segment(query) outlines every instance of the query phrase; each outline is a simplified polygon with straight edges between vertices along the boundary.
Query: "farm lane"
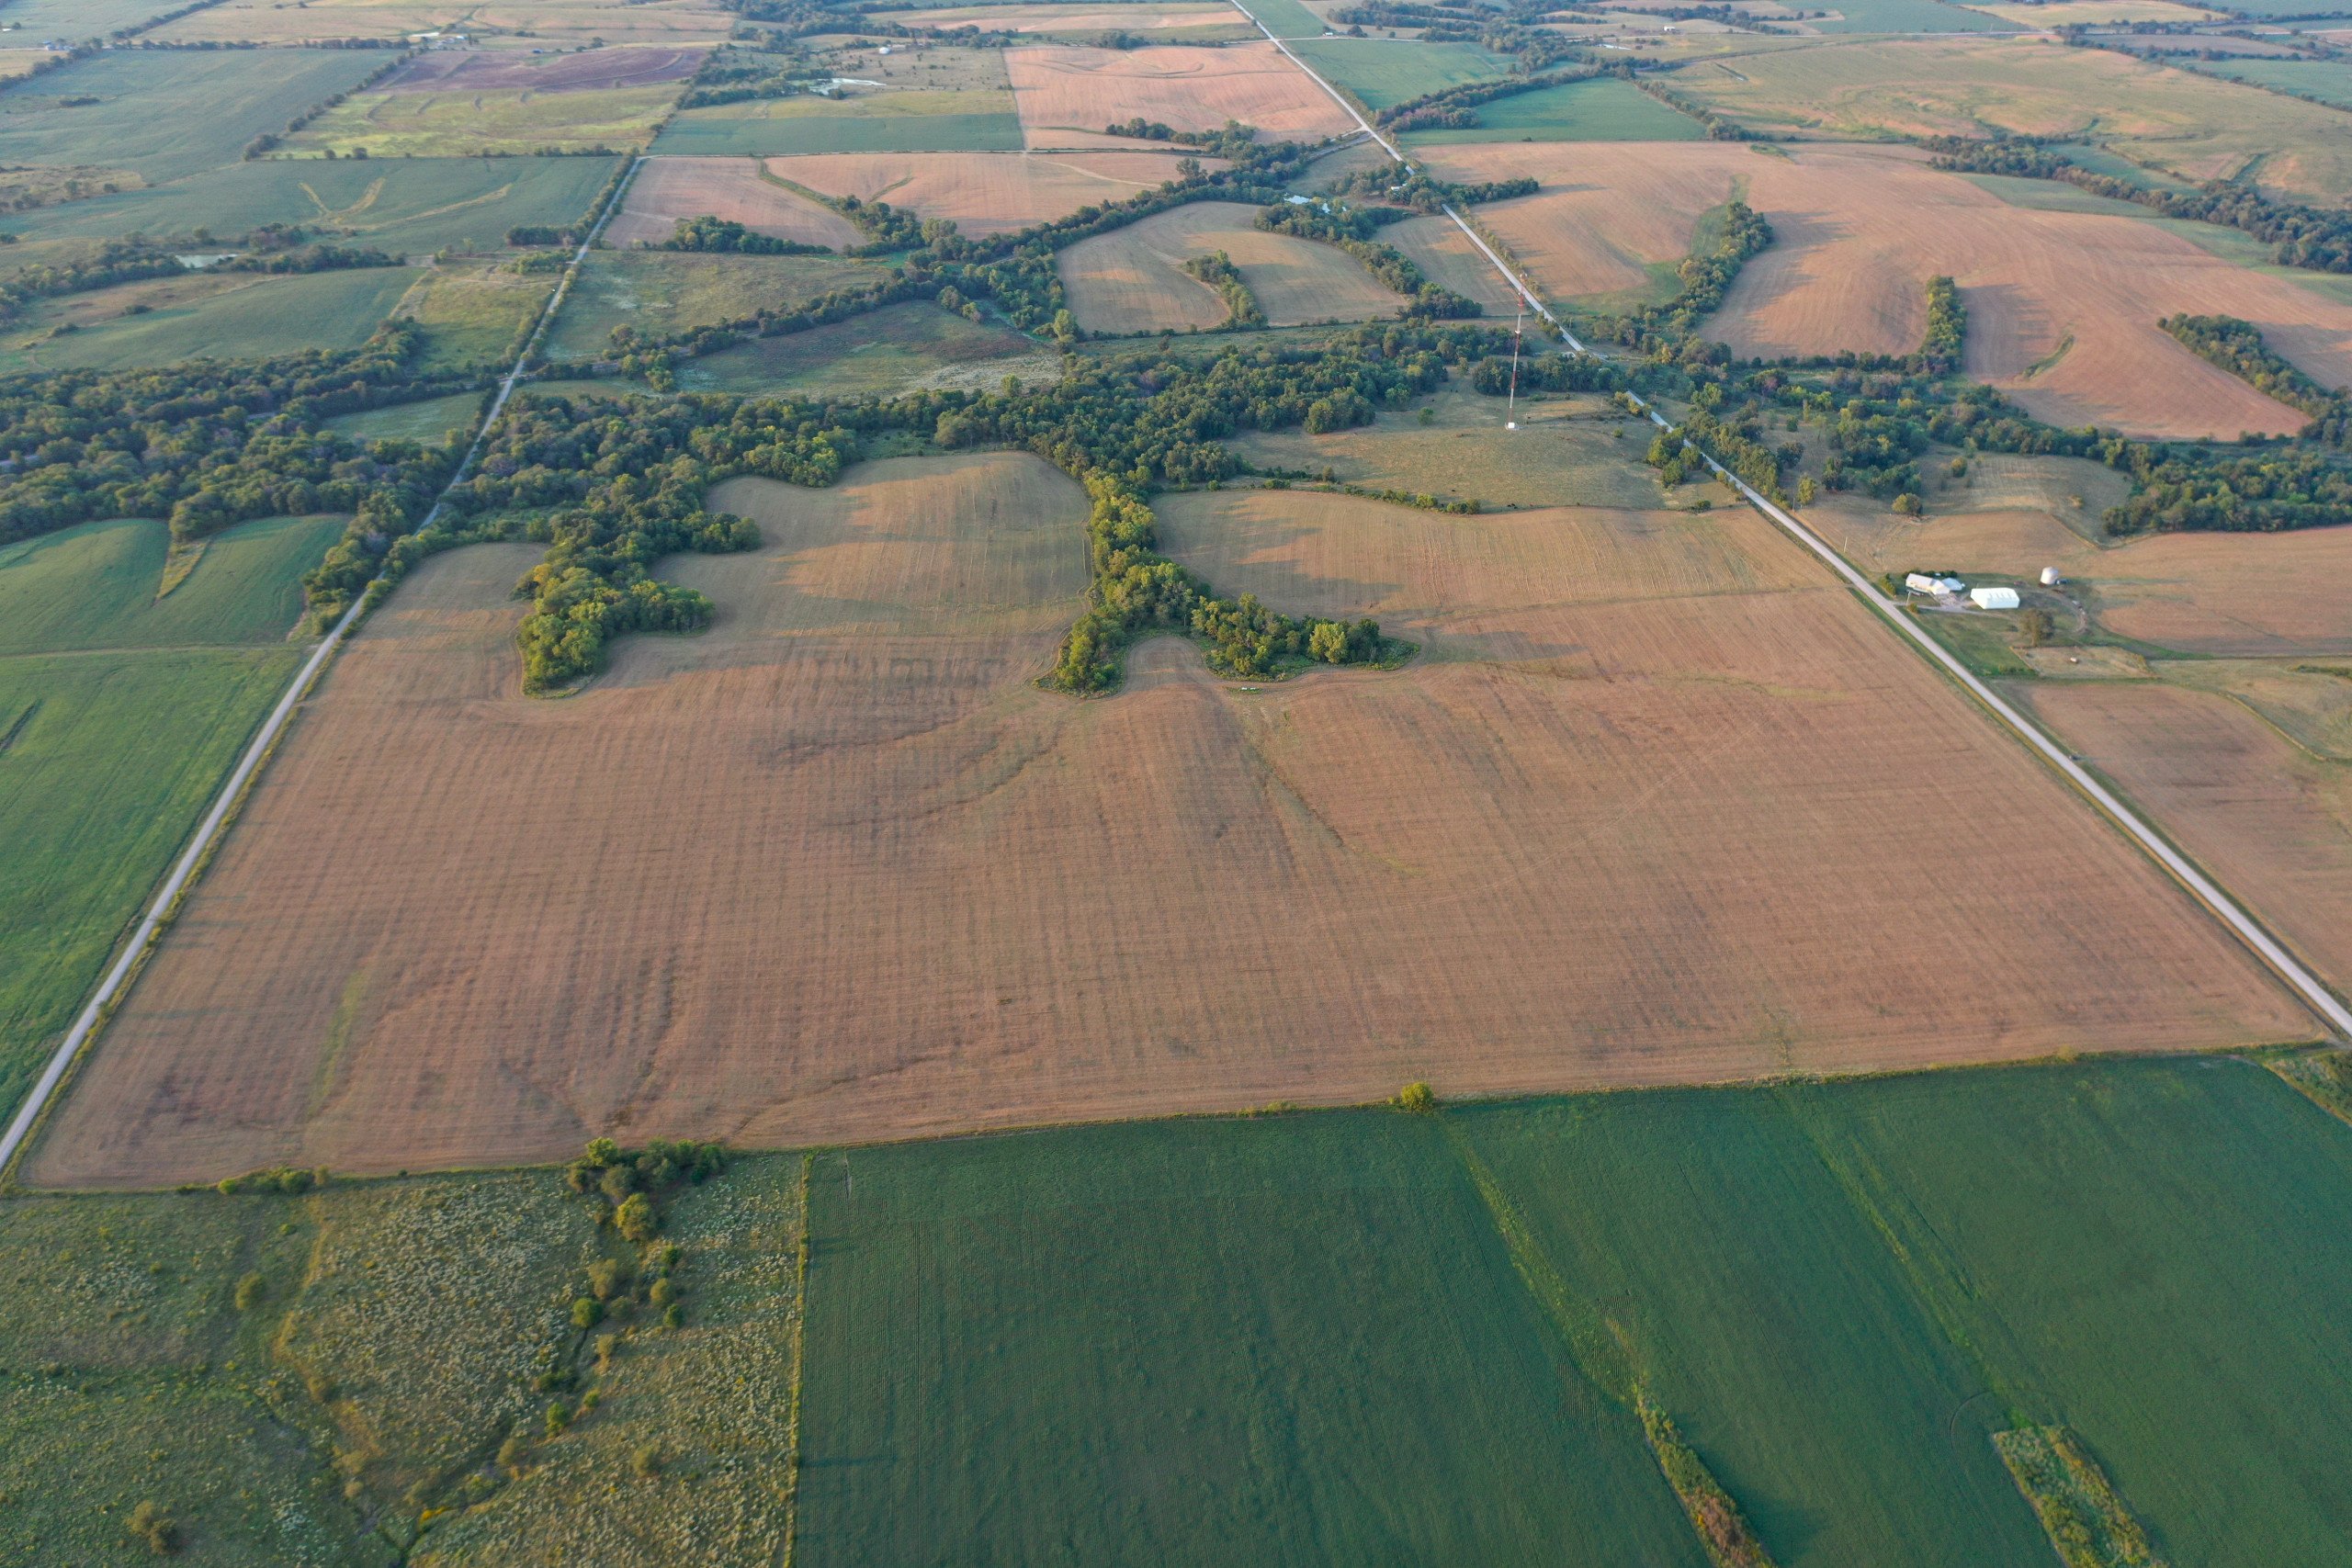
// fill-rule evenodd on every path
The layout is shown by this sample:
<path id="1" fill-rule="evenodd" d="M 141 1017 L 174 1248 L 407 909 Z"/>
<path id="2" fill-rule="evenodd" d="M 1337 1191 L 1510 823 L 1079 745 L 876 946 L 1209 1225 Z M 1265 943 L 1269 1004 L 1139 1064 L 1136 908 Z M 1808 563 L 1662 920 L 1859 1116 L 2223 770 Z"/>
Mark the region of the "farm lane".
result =
<path id="1" fill-rule="evenodd" d="M 250 743 L 132 934 L 55 1052 L 0 1140 L 0 1176 L 9 1171 L 74 1063 L 120 997 L 233 815 L 237 804 L 270 754 L 305 696 L 375 597 L 371 592 L 359 597 L 320 641 Z M 421 534 L 439 518 L 450 492 L 469 475 L 483 444 L 560 308 L 583 261 L 623 201 L 646 160 L 640 152 L 610 191 L 548 300 L 532 332 L 507 368 L 461 462 L 417 528 Z"/>
<path id="2" fill-rule="evenodd" d="M 1929 660 L 2109 817 L 2291 987 L 2338 1039 L 2352 1040 L 2352 1011 L 2321 978 L 2289 952 L 2252 914 L 2053 739 L 1980 679 L 1801 519 L 1729 472 L 1696 444 L 1687 444 L 1716 476 L 1826 566 L 1887 623 L 1926 653 Z M 1572 352 L 1585 355 L 1594 353 L 1567 329 L 1454 208 L 1443 209 L 1535 314 L 1555 329 Z M 1400 148 L 1385 138 L 1339 90 L 1290 49 L 1253 13 L 1250 18 L 1280 51 L 1347 110 L 1365 133 L 1399 163 L 1410 163 Z M 1637 396 L 1634 400 L 1657 428 L 1671 429 L 1671 421 Z M 1235 0 L 1248 13 L 1247 0 Z"/>

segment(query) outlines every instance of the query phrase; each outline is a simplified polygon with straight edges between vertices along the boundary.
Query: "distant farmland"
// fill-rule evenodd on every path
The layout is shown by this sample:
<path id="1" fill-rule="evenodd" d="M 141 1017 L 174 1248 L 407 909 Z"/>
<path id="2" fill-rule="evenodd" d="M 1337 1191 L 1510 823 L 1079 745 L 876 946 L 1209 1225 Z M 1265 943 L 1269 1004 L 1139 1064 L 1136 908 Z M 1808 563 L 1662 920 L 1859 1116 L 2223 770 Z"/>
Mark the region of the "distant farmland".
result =
<path id="1" fill-rule="evenodd" d="M 1012 231 L 1067 216 L 1082 207 L 1125 200 L 1178 178 L 1176 152 L 1156 151 L 899 155 L 875 153 L 770 159 L 767 172 L 829 195 L 884 200 L 922 217 L 951 219 L 966 234 L 983 235 Z M 1222 159 L 1200 159 L 1206 168 L 1223 168 Z"/>
<path id="2" fill-rule="evenodd" d="M 1272 325 L 1394 315 L 1404 301 L 1338 247 L 1255 229 L 1253 209 L 1229 202 L 1191 202 L 1067 247 L 1057 261 L 1071 309 L 1081 325 L 1093 332 L 1135 333 L 1217 326 L 1228 319 L 1225 300 L 1182 271 L 1185 260 L 1221 251 L 1227 254 Z"/>
<path id="3" fill-rule="evenodd" d="M 2300 1038 L 2312 1027 L 2241 949 L 1758 519 L 1744 513 L 1437 514 L 1322 495 L 1233 491 L 1162 498 L 1161 524 L 1177 555 L 1220 584 L 1301 612 L 1376 615 L 1428 649 L 1400 673 L 1325 675 L 1249 694 L 1210 680 L 1191 648 L 1165 638 L 1138 650 L 1125 694 L 1082 705 L 1033 688 L 1078 600 L 1077 487 L 1030 457 L 984 454 L 873 463 L 827 491 L 734 480 L 711 503 L 760 517 L 771 541 L 759 555 L 666 563 L 719 606 L 705 637 L 631 639 L 589 692 L 552 705 L 517 696 L 511 584 L 536 552 L 511 546 L 435 558 L 369 626 L 287 746 L 37 1156 L 40 1180 L 71 1183 L 196 1179 L 286 1158 L 357 1170 L 557 1153 L 615 1123 L 771 1144 L 1382 1094 L 1410 1077 L 1480 1093 Z M 1999 875 L 1953 874 L 1925 897 L 1904 843 Z M 1241 905 L 1293 911 L 1279 921 L 1212 918 Z M 364 842 L 322 827 L 369 821 Z"/>
<path id="4" fill-rule="evenodd" d="M 481 153 L 529 154 L 544 150 L 627 149 L 644 145 L 676 99 L 680 89 L 673 84 L 591 91 L 477 90 L 459 85 L 358 94 L 334 107 L 283 143 L 289 155 L 330 150 L 344 157 L 361 150 L 375 158 L 464 156 Z"/>
<path id="5" fill-rule="evenodd" d="M 1182 130 L 1213 131 L 1236 118 L 1272 137 L 1306 140 L 1354 130 L 1354 120 L 1305 73 L 1267 43 L 1218 49 L 1153 47 L 1126 51 L 1083 48 L 1023 48 L 1005 53 L 1023 127 L 1030 146 L 1054 145 L 1056 131 L 1101 132 L 1105 126 L 1138 117 Z"/>
<path id="6" fill-rule="evenodd" d="M 762 176 L 761 164 L 749 158 L 668 157 L 649 158 L 630 182 L 624 209 L 605 228 L 605 238 L 617 247 L 670 241 L 680 220 L 700 216 L 718 217 L 780 239 L 837 250 L 862 243 L 863 234 L 841 214 Z"/>
<path id="7" fill-rule="evenodd" d="M 873 263 L 826 256 L 775 257 L 639 252 L 594 254 L 581 271 L 565 309 L 545 343 L 548 354 L 558 360 L 593 357 L 608 352 L 611 330 L 623 324 L 647 334 L 666 334 L 742 320 L 761 308 L 785 308 L 840 288 L 868 283 L 881 275 Z"/>
<path id="8" fill-rule="evenodd" d="M 256 359 L 313 348 L 356 346 L 391 313 L 421 273 L 404 267 L 376 267 L 287 276 L 226 275 L 215 281 L 229 287 L 192 292 L 184 299 L 142 300 L 147 286 L 134 285 L 46 305 L 0 331 L 0 367 L 53 369 L 77 367 L 109 369 L 175 364 L 201 357 Z M 94 310 L 103 312 L 63 338 L 20 337 Z M 149 305 L 140 314 L 127 311 L 134 302 Z"/>

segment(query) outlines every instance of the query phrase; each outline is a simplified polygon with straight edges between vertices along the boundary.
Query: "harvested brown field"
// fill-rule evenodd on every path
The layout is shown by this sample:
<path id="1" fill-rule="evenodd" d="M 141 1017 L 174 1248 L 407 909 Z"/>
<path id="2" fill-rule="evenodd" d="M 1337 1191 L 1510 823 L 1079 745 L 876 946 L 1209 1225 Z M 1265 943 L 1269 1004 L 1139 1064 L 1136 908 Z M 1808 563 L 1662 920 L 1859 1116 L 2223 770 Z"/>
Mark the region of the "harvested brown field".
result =
<path id="1" fill-rule="evenodd" d="M 474 47 L 525 53 L 531 49 L 579 51 L 594 46 L 713 44 L 728 37 L 734 18 L 708 0 L 226 0 L 178 16 L 143 37 L 164 42 L 291 44 L 358 39 L 385 39 L 435 29 L 462 31 Z"/>
<path id="2" fill-rule="evenodd" d="M 1428 649 L 1398 672 L 1330 671 L 1251 691 L 1213 680 L 1183 642 L 1146 644 L 1121 694 L 1081 704 L 1033 687 L 1084 586 L 1078 487 L 1028 456 L 978 454 L 864 465 L 828 491 L 734 480 L 712 502 L 758 516 L 769 541 L 754 557 L 667 562 L 719 606 L 707 635 L 629 640 L 602 681 L 560 703 L 518 696 L 509 585 L 531 552 L 490 547 L 435 557 L 368 623 L 298 727 L 36 1152 L 42 1184 L 176 1182 L 284 1161 L 355 1171 L 557 1156 L 600 1132 L 795 1145 L 1048 1121 L 1373 1099 L 1415 1078 L 1461 1095 L 1887 1067 L 2093 1049 L 2181 1049 L 2308 1035 L 2310 1022 L 2212 922 L 1756 516 L 1589 511 L 1453 517 L 1295 491 L 1167 497 L 1168 536 L 1189 562 L 1285 606 L 1380 615 Z M 1931 875 L 1907 850 L 1917 845 L 2000 876 Z"/>
<path id="3" fill-rule="evenodd" d="M 678 220 L 707 215 L 731 220 L 775 238 L 837 249 L 861 243 L 865 237 L 849 220 L 829 208 L 762 177 L 761 161 L 747 157 L 657 156 L 645 161 L 631 183 L 624 208 L 607 227 L 605 237 L 616 246 L 662 243 L 673 238 Z"/>
<path id="4" fill-rule="evenodd" d="M 1428 278 L 1451 291 L 1478 301 L 1491 316 L 1510 317 L 1523 309 L 1520 298 L 1451 218 L 1425 214 L 1384 228 L 1376 237 L 1398 250 L 1418 265 Z"/>
<path id="5" fill-rule="evenodd" d="M 1209 131 L 1238 119 L 1273 139 L 1310 140 L 1355 129 L 1349 113 L 1269 43 L 1214 48 L 1157 46 L 1127 51 L 1081 47 L 1021 48 L 1004 52 L 1028 145 L 1052 145 L 1060 131 L 1101 132 L 1103 127 L 1138 117 L 1182 130 Z"/>
<path id="6" fill-rule="evenodd" d="M 2352 308 L 2290 281 L 2224 260 L 2154 223 L 2129 217 L 2014 208 L 1966 179 L 1928 169 L 1905 150 L 1842 146 L 1788 148 L 1789 157 L 1763 156 L 1735 143 L 1434 146 L 1424 151 L 1431 169 L 1457 180 L 1533 175 L 1546 185 L 1536 196 L 1479 209 L 1479 219 L 1510 245 L 1543 290 L 1565 299 L 1637 288 L 1646 266 L 1679 260 L 1703 215 L 1739 193 L 1772 224 L 1776 243 L 1748 264 L 1706 331 L 1743 356 L 1912 351 L 1925 331 L 1925 280 L 1941 272 L 1956 277 L 1969 310 L 1967 369 L 2052 423 L 2111 425 L 2134 434 L 2180 437 L 2293 433 L 2307 418 L 2198 358 L 2155 327 L 2158 318 L 2179 310 L 2235 315 L 2257 324 L 2276 347 L 2329 386 L 2352 382 Z"/>
<path id="7" fill-rule="evenodd" d="M 536 56 L 507 51 L 434 51 L 418 55 L 379 85 L 379 90 L 390 93 L 487 90 L 526 88 L 540 92 L 581 91 L 650 85 L 684 80 L 697 71 L 710 46 L 649 45 Z"/>
<path id="8" fill-rule="evenodd" d="M 908 154 L 884 153 L 819 154 L 770 159 L 766 167 L 777 175 L 829 195 L 883 200 L 923 217 L 953 220 L 967 234 L 984 235 L 1012 231 L 1067 216 L 1082 207 L 1125 200 L 1178 178 L 1176 166 L 1188 148 L 1174 152 L 1114 152 Z M 1222 168 L 1224 160 L 1204 159 L 1205 167 Z"/>
<path id="9" fill-rule="evenodd" d="M 1227 320 L 1227 307 L 1218 293 L 1182 271 L 1185 260 L 1220 251 L 1227 253 L 1272 326 L 1395 315 L 1403 300 L 1337 247 L 1253 228 L 1257 209 L 1230 202 L 1193 202 L 1079 243 L 1059 252 L 1056 261 L 1073 313 L 1090 333 L 1146 333 L 1214 327 Z"/>
<path id="10" fill-rule="evenodd" d="M 2312 756 L 2252 711 L 2227 697 L 2154 682 L 2022 684 L 2013 690 L 2046 725 L 2117 784 L 2170 836 L 2340 991 L 2352 987 L 2352 765 Z"/>
<path id="11" fill-rule="evenodd" d="M 1015 4 L 953 6 L 925 10 L 875 13 L 875 19 L 924 28 L 977 28 L 986 31 L 1018 33 L 1147 32 L 1232 26 L 1249 28 L 1249 23 L 1234 7 L 1220 4 L 1201 4 L 1196 0 L 1130 0 L 1111 6 L 1075 4 Z"/>

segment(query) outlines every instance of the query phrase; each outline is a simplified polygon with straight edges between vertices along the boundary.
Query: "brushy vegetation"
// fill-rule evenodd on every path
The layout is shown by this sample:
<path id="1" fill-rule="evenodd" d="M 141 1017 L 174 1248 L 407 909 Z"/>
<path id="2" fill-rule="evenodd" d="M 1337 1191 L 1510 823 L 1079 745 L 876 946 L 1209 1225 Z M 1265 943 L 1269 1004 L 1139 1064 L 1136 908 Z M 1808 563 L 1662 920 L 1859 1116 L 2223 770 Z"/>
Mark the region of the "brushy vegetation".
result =
<path id="1" fill-rule="evenodd" d="M 1227 253 L 1222 250 L 1188 259 L 1183 265 L 1183 271 L 1217 292 L 1227 309 L 1227 325 L 1238 328 L 1262 327 L 1267 323 L 1264 312 Z"/>
<path id="2" fill-rule="evenodd" d="M 2072 1434 L 2062 1427 L 2029 1427 L 1994 1435 L 1994 1443 L 2042 1525 L 2065 1568 L 2165 1568 L 2102 1471 Z"/>
<path id="3" fill-rule="evenodd" d="M 2257 326 L 2234 317 L 2180 314 L 2160 320 L 2157 325 L 2200 357 L 2245 381 L 2261 392 L 2312 416 L 2312 423 L 2299 433 L 2299 438 L 2343 448 L 2352 437 L 2352 394 L 2321 386 L 2269 347 Z"/>

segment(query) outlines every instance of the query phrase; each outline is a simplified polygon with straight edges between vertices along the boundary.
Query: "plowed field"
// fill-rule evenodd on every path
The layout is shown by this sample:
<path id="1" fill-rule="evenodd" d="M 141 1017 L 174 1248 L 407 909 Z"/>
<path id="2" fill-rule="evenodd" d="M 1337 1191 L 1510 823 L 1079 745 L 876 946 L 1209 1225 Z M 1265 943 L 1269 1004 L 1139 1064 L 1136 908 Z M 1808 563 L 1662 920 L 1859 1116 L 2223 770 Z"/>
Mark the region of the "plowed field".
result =
<path id="1" fill-rule="evenodd" d="M 1294 491 L 1168 497 L 1172 546 L 1222 582 L 1291 607 L 1376 613 L 1428 647 L 1401 672 L 1332 672 L 1252 691 L 1214 682 L 1183 642 L 1148 643 L 1121 694 L 1081 704 L 1033 688 L 1083 584 L 1078 488 L 1029 457 L 975 455 L 870 464 L 828 491 L 735 480 L 712 501 L 762 518 L 769 541 L 753 557 L 668 562 L 720 608 L 707 636 L 632 639 L 590 691 L 555 704 L 518 696 L 509 585 L 531 552 L 505 546 L 437 557 L 368 626 L 288 742 L 40 1148 L 36 1179 L 67 1184 L 191 1180 L 284 1159 L 354 1171 L 557 1156 L 599 1131 L 785 1144 L 1383 1094 L 1410 1078 L 1480 1094 L 2034 1055 L 2063 1047 L 2163 1050 L 2305 1035 L 2310 1024 L 2216 926 L 1750 513 L 1552 512 L 1457 518 Z"/>
<path id="2" fill-rule="evenodd" d="M 608 225 L 605 237 L 616 247 L 669 241 L 679 219 L 714 215 L 780 239 L 836 249 L 862 243 L 864 236 L 848 220 L 820 204 L 760 177 L 760 163 L 750 158 L 664 156 L 648 159 L 632 181 L 623 211 Z"/>
<path id="3" fill-rule="evenodd" d="M 2259 325 L 2275 346 L 2329 386 L 2352 382 L 2352 306 L 2222 259 L 2163 229 L 2130 217 L 2016 209 L 1962 178 L 1928 169 L 1905 152 L 1854 147 L 1792 149 L 1789 157 L 1762 156 L 1733 143 L 1578 144 L 1572 156 L 1542 143 L 1430 147 L 1426 160 L 1439 174 L 1465 180 L 1532 174 L 1546 185 L 1536 196 L 1480 209 L 1481 220 L 1508 241 L 1544 290 L 1563 299 L 1638 288 L 1646 265 L 1676 261 L 1688 252 L 1700 216 L 1739 193 L 1772 224 L 1775 243 L 1749 263 L 1706 331 L 1745 356 L 1914 350 L 1925 328 L 1925 280 L 1939 273 L 1956 277 L 1970 312 L 1967 368 L 2052 423 L 2112 425 L 2135 434 L 2179 437 L 2293 433 L 2307 418 L 2200 360 L 2155 328 L 2158 318 L 2179 310 L 2235 315 Z"/>
<path id="4" fill-rule="evenodd" d="M 812 155 L 770 160 L 769 166 L 776 175 L 826 194 L 883 199 L 923 217 L 953 220 L 967 234 L 984 235 L 1015 231 L 1069 215 L 1080 208 L 1127 199 L 1177 178 L 1178 153 L 1153 152 L 1087 152 L 1071 153 L 947 153 L 917 155 L 885 153 Z M 1223 160 L 1203 159 L 1205 167 L 1224 167 Z"/>
<path id="5" fill-rule="evenodd" d="M 2352 765 L 2321 759 L 2297 746 L 2254 712 L 2223 695 L 2143 682 L 2040 682 L 2012 689 L 2049 727 L 2117 784 L 2181 846 L 2199 860 L 2341 991 L 2352 986 Z"/>
<path id="6" fill-rule="evenodd" d="M 1060 252 L 1056 261 L 1075 317 L 1090 332 L 1138 333 L 1215 327 L 1227 319 L 1227 310 L 1220 295 L 1182 270 L 1185 260 L 1223 250 L 1240 272 L 1272 325 L 1393 316 L 1404 301 L 1338 247 L 1253 228 L 1256 209 L 1230 202 L 1193 202 L 1080 242 Z"/>
<path id="7" fill-rule="evenodd" d="M 1056 144 L 1057 131 L 1094 132 L 1138 116 L 1180 130 L 1214 131 L 1236 118 L 1274 138 L 1308 140 L 1354 130 L 1352 118 L 1297 67 L 1268 43 L 1216 48 L 1165 46 L 1123 51 L 1078 47 L 1022 48 L 1005 52 L 1023 130 L 1031 146 Z"/>

